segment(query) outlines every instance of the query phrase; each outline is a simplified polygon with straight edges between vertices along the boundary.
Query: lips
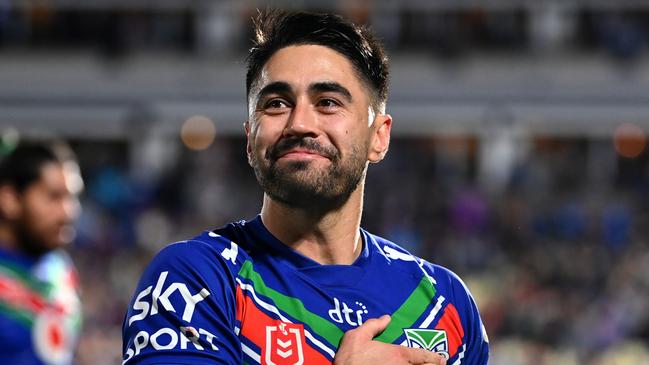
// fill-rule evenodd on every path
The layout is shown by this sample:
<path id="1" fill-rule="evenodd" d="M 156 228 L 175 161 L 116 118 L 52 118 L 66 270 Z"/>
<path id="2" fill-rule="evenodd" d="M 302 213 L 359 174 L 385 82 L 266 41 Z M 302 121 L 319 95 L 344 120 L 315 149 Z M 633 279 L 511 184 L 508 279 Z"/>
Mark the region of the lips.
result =
<path id="1" fill-rule="evenodd" d="M 278 158 L 287 157 L 308 157 L 315 156 L 327 158 L 329 157 L 323 155 L 319 152 L 311 150 L 297 149 L 293 149 L 295 150 L 291 150 L 283 152 L 279 154 Z"/>
<path id="2" fill-rule="evenodd" d="M 282 140 L 268 150 L 267 151 L 267 157 L 272 160 L 277 160 L 283 157 L 301 157 L 308 158 L 323 157 L 332 160 L 337 156 L 337 152 L 333 146 L 332 147 L 324 146 L 312 139 L 308 138 L 301 139 L 288 139 Z"/>

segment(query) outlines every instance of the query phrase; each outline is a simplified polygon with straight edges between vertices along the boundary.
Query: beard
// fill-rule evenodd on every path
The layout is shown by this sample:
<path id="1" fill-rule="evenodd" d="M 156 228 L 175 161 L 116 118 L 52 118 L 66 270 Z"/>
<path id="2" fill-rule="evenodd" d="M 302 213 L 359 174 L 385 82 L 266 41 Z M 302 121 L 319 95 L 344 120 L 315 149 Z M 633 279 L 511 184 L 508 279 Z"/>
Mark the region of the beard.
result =
<path id="1" fill-rule="evenodd" d="M 31 256 L 37 257 L 63 246 L 71 242 L 75 235 L 74 228 L 68 224 L 58 223 L 63 227 L 42 227 L 38 228 L 33 216 L 28 217 L 22 217 L 14 222 L 14 231 L 18 242 L 22 251 Z M 62 229 L 63 236 L 60 236 L 61 232 L 58 232 Z"/>
<path id="2" fill-rule="evenodd" d="M 44 242 L 44 237 L 34 232 L 30 223 L 24 220 L 20 220 L 15 223 L 15 232 L 22 251 L 28 255 L 36 257 L 45 254 L 52 249 Z"/>
<path id="3" fill-rule="evenodd" d="M 320 211 L 328 211 L 342 206 L 349 198 L 352 192 L 356 190 L 366 174 L 367 162 L 359 147 L 355 146 L 346 160 L 342 160 L 339 150 L 332 146 L 323 146 L 311 138 L 282 139 L 276 144 L 268 149 L 263 157 L 253 151 L 250 162 L 260 186 L 271 198 L 292 207 Z M 289 161 L 279 165 L 277 161 L 282 153 L 295 148 L 301 148 L 321 155 L 330 159 L 330 165 L 321 169 L 312 166 L 317 161 Z"/>

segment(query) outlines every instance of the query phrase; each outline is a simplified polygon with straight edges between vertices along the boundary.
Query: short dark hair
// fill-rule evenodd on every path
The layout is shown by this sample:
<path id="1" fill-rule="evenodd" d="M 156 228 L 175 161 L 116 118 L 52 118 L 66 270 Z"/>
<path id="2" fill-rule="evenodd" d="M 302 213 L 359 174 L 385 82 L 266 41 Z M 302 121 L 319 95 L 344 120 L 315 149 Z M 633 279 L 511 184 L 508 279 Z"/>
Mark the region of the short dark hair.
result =
<path id="1" fill-rule="evenodd" d="M 69 161 L 76 161 L 74 154 L 67 144 L 60 142 L 38 144 L 34 143 L 21 144 L 0 161 L 0 185 L 8 184 L 14 187 L 17 191 L 22 192 L 33 183 L 37 181 L 41 178 L 42 170 L 43 166 L 49 163 L 63 164 Z"/>
<path id="2" fill-rule="evenodd" d="M 373 102 L 377 104 L 384 104 L 387 99 L 389 71 L 389 65 L 387 56 L 383 47 L 369 30 L 363 26 L 358 26 L 338 15 L 291 11 L 269 10 L 260 14 L 254 21 L 254 33 L 253 46 L 250 50 L 247 60 L 246 93 L 248 98 L 254 83 L 258 78 L 262 68 L 275 52 L 285 47 L 293 45 L 319 45 L 327 47 L 338 52 L 347 58 L 352 64 L 358 75 L 370 88 L 373 94 Z"/>

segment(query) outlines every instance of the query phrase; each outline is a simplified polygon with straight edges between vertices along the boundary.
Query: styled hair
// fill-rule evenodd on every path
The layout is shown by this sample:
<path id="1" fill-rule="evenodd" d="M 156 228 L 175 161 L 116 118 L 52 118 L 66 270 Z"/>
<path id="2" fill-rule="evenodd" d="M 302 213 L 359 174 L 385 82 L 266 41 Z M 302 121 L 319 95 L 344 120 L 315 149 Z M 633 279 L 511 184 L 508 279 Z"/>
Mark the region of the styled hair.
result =
<path id="1" fill-rule="evenodd" d="M 19 192 L 23 191 L 41 178 L 42 170 L 43 166 L 49 163 L 55 163 L 63 165 L 68 162 L 76 162 L 74 154 L 67 144 L 59 142 L 48 144 L 22 144 L 0 160 L 0 185 L 8 184 L 12 186 Z"/>
<path id="2" fill-rule="evenodd" d="M 387 102 L 389 70 L 388 58 L 383 47 L 366 27 L 356 25 L 340 16 L 332 14 L 320 14 L 307 12 L 270 10 L 259 14 L 254 21 L 254 34 L 253 45 L 249 52 L 247 59 L 246 92 L 249 98 L 251 90 L 258 78 L 263 67 L 276 51 L 291 45 L 319 45 L 327 47 L 340 53 L 350 61 L 360 79 L 368 86 L 372 93 L 372 100 L 375 106 L 383 105 Z"/>

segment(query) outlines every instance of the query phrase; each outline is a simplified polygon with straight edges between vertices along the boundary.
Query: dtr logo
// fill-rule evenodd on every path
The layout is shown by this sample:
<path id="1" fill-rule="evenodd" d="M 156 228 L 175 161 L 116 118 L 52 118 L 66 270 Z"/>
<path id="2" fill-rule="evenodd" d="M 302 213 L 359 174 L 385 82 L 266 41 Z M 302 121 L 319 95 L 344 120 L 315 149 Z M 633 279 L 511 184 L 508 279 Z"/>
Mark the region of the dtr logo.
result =
<path id="1" fill-rule="evenodd" d="M 341 306 L 341 301 L 334 297 L 334 308 L 328 311 L 329 317 L 333 320 L 338 323 L 346 323 L 352 326 L 360 326 L 363 322 L 362 315 L 368 313 L 366 306 L 359 302 L 355 302 L 358 309 L 354 311 L 346 303 L 342 302 L 342 309 Z"/>
<path id="2" fill-rule="evenodd" d="M 265 353 L 262 361 L 262 365 L 300 365 L 304 364 L 304 357 L 303 348 L 304 346 L 303 325 L 282 322 L 275 326 L 266 326 L 266 340 Z"/>

